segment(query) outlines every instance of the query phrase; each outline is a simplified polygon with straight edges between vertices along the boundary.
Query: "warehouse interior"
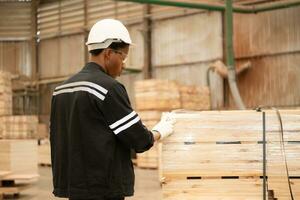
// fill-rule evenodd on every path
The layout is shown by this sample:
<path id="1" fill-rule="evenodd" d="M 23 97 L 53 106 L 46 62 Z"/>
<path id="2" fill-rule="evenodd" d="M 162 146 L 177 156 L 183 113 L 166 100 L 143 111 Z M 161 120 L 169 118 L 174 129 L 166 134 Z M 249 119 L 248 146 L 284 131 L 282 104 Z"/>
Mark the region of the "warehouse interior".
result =
<path id="1" fill-rule="evenodd" d="M 149 151 L 141 154 L 131 153 L 136 175 L 135 195 L 125 199 L 199 200 L 222 199 L 239 200 L 270 199 L 287 200 L 300 199 L 300 0 L 1 0 L 0 6 L 0 199 L 60 199 L 53 196 L 49 135 L 49 127 L 52 93 L 56 87 L 79 71 L 89 60 L 89 53 L 85 44 L 91 27 L 99 20 L 107 18 L 117 19 L 123 22 L 128 29 L 134 44 L 130 49 L 126 68 L 117 80 L 125 86 L 132 105 L 146 126 L 150 129 L 159 121 L 163 112 L 175 111 L 176 120 L 174 134 L 153 146 Z"/>

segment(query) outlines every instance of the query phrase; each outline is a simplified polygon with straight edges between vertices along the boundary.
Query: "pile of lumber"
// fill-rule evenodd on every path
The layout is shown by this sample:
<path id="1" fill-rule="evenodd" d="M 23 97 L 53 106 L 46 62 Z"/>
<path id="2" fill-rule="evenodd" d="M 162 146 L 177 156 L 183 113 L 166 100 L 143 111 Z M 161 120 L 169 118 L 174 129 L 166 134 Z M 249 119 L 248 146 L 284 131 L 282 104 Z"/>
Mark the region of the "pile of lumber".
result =
<path id="1" fill-rule="evenodd" d="M 6 72 L 0 71 L 0 116 L 12 115 L 12 89 L 11 78 L 11 74 Z"/>
<path id="2" fill-rule="evenodd" d="M 151 130 L 156 123 L 160 120 L 162 112 L 180 108 L 180 93 L 178 89 L 178 85 L 175 81 L 163 80 L 156 80 L 153 79 L 149 80 L 144 80 L 135 82 L 135 97 L 136 109 L 142 121 L 147 128 Z M 150 150 L 143 153 L 137 154 L 137 166 L 143 168 L 158 168 L 158 149 L 160 144 L 156 143 Z"/>
<path id="3" fill-rule="evenodd" d="M 21 191 L 29 186 L 33 183 L 37 181 L 39 176 L 38 174 L 37 155 L 37 140 L 4 140 L 0 140 L 0 193 L 5 197 L 17 197 Z"/>
<path id="4" fill-rule="evenodd" d="M 35 115 L 16 115 L 12 116 L 4 116 L 0 117 L 0 134 L 1 138 L 6 139 L 32 139 L 37 137 L 38 119 L 39 118 Z"/>
<path id="5" fill-rule="evenodd" d="M 148 80 L 137 81 L 135 84 L 135 97 L 136 109 L 143 122 L 147 128 L 151 130 L 155 124 L 159 122 L 160 119 L 163 112 L 167 112 L 176 109 L 202 110 L 206 110 L 210 109 L 210 95 L 208 87 L 193 86 L 189 86 L 181 84 L 175 81 L 152 79 Z M 143 168 L 158 168 L 159 154 L 160 144 L 158 143 L 148 151 L 137 155 L 137 166 Z"/>
<path id="6" fill-rule="evenodd" d="M 180 93 L 180 97 L 181 109 L 194 110 L 209 110 L 210 108 L 210 92 L 208 87 L 204 86 L 194 86 L 180 85 L 179 88 Z"/>
<path id="7" fill-rule="evenodd" d="M 181 84 L 175 81 L 154 79 L 148 79 L 135 82 L 135 96 L 136 110 L 141 110 L 168 111 L 178 109 L 203 110 L 210 110 L 210 93 L 208 87 L 204 86 L 187 85 Z"/>
<path id="8" fill-rule="evenodd" d="M 137 157 L 136 162 L 137 166 L 141 168 L 145 168 L 156 169 L 158 166 L 158 151 L 160 143 L 154 143 L 154 146 L 149 150 L 143 153 L 141 153 L 137 154 Z M 144 125 L 150 130 L 154 127 L 154 125 L 158 123 L 161 117 L 162 111 L 154 111 L 148 110 L 150 111 L 145 110 L 143 111 L 138 111 L 138 113 Z"/>
<path id="9" fill-rule="evenodd" d="M 6 72 L 0 72 L 0 199 L 7 196 L 14 197 L 19 194 L 20 190 L 31 183 L 37 181 L 38 176 L 37 153 L 37 141 L 30 138 L 36 138 L 37 133 L 38 117 L 25 115 L 15 116 L 12 115 L 12 92 L 11 75 Z"/>
<path id="10" fill-rule="evenodd" d="M 13 173 L 14 175 L 19 174 L 38 174 L 37 157 L 37 141 L 35 140 L 8 140 L 2 139 L 4 140 L 0 140 L 0 169 L 5 171 L 9 171 Z"/>
<path id="11" fill-rule="evenodd" d="M 139 110 L 155 110 L 166 111 L 180 108 L 180 93 L 178 89 L 178 85 L 175 81 L 163 80 L 150 79 L 148 80 L 144 80 L 135 82 L 135 97 L 136 109 Z"/>
<path id="12" fill-rule="evenodd" d="M 262 145 L 263 131 L 262 112 L 250 111 L 218 111 L 186 112 L 182 111 L 175 114 L 177 120 L 175 125 L 174 134 L 164 140 L 162 145 L 161 166 L 161 170 L 163 186 L 163 200 L 169 200 L 220 199 L 241 200 L 245 199 L 250 200 L 262 199 L 263 195 L 263 143 Z M 269 109 L 266 113 L 266 155 L 267 159 L 266 166 L 266 170 L 268 189 L 274 193 L 274 197 L 281 200 L 290 199 L 290 194 L 288 184 L 288 177 L 291 183 L 294 199 L 300 199 L 300 110 L 282 110 L 281 113 L 283 123 L 284 135 L 284 152 L 280 140 L 280 127 L 276 113 Z M 286 159 L 290 178 L 286 174 L 284 158 Z"/>
<path id="13" fill-rule="evenodd" d="M 44 139 L 49 138 L 49 124 L 41 123 L 40 122 L 37 126 L 37 130 L 36 139 Z"/>

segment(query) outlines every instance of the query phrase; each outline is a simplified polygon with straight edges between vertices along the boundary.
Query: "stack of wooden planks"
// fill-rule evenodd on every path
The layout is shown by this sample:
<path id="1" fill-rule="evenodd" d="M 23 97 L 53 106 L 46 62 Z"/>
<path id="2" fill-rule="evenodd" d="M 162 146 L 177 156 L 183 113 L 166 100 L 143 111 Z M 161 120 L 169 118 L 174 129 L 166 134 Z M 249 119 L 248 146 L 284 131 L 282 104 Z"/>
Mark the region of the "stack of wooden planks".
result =
<path id="1" fill-rule="evenodd" d="M 42 139 L 49 138 L 49 124 L 41 123 L 40 122 L 37 126 L 37 133 L 36 138 L 38 139 Z"/>
<path id="2" fill-rule="evenodd" d="M 35 140 L 8 140 L 2 139 L 4 140 L 0 140 L 0 169 L 5 171 L 9 171 L 15 175 L 22 174 L 38 174 L 37 156 L 37 141 Z"/>
<path id="3" fill-rule="evenodd" d="M 12 115 L 12 91 L 11 78 L 11 74 L 7 72 L 0 71 L 0 116 Z"/>
<path id="4" fill-rule="evenodd" d="M 175 133 L 163 141 L 161 160 L 161 168 L 163 187 L 163 200 L 195 200 L 223 199 L 226 200 L 253 200 L 262 199 L 263 193 L 263 156 L 262 143 L 263 133 L 262 112 L 250 111 L 222 111 L 184 112 L 182 111 L 175 114 L 177 120 L 175 126 Z M 284 133 L 284 152 L 280 140 L 280 126 L 275 112 L 269 109 L 266 113 L 266 131 L 267 145 L 266 157 L 267 155 L 266 171 L 268 179 L 268 189 L 274 192 L 275 198 L 282 200 L 290 199 L 288 180 L 286 173 L 284 158 L 286 158 L 294 199 L 300 199 L 300 110 L 281 110 Z"/>
<path id="5" fill-rule="evenodd" d="M 149 168 L 154 169 L 158 167 L 158 152 L 159 146 L 162 144 L 158 143 L 155 143 L 153 147 L 150 150 L 143 153 L 141 153 L 137 154 L 137 166 L 141 168 Z M 148 111 L 143 110 L 145 111 L 138 111 L 138 113 L 142 121 L 147 128 L 151 130 L 153 128 L 156 123 L 158 123 L 161 117 L 162 111 L 154 111 L 150 110 Z"/>
<path id="6" fill-rule="evenodd" d="M 187 86 L 174 81 L 166 80 L 150 79 L 148 80 L 137 81 L 135 84 L 135 98 L 136 108 L 140 117 L 147 128 L 152 129 L 155 124 L 159 122 L 162 112 L 167 112 L 176 109 L 181 109 L 204 110 L 210 109 L 210 97 L 209 91 L 207 87 L 191 86 Z M 160 145 L 161 144 L 157 143 L 148 151 L 137 155 L 137 166 L 143 168 L 158 168 L 158 161 Z"/>
<path id="7" fill-rule="evenodd" d="M 38 120 L 38 116 L 34 115 L 16 115 L 12 116 L 4 116 L 0 117 L 0 134 L 3 139 L 32 139 L 37 137 Z"/>
<path id="8" fill-rule="evenodd" d="M 194 110 L 210 110 L 210 92 L 208 87 L 204 86 L 195 86 L 179 85 L 181 109 Z"/>
<path id="9" fill-rule="evenodd" d="M 139 110 L 153 110 L 166 111 L 180 108 L 180 93 L 178 89 L 178 85 L 175 81 L 163 80 L 150 79 L 148 80 L 144 80 L 135 82 L 135 97 L 136 109 Z"/>
<path id="10" fill-rule="evenodd" d="M 155 124 L 159 122 L 162 112 L 180 108 L 180 93 L 178 89 L 178 84 L 174 81 L 149 79 L 135 82 L 135 98 L 136 108 L 139 115 L 142 121 L 147 128 L 151 130 Z M 158 168 L 158 154 L 159 144 L 156 143 L 149 151 L 142 153 L 137 154 L 137 166 L 143 168 Z"/>

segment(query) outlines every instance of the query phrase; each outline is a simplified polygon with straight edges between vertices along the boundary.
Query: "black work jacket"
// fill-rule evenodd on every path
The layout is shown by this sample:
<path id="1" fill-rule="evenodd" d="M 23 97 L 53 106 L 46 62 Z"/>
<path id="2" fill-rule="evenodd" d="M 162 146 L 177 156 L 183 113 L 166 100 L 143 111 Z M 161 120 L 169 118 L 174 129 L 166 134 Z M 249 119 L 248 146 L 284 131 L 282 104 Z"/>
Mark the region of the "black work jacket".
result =
<path id="1" fill-rule="evenodd" d="M 50 134 L 52 167 L 53 175 L 54 195 L 59 197 L 80 198 L 117 197 L 132 196 L 134 191 L 134 175 L 133 166 L 131 160 L 131 149 L 140 152 L 146 151 L 153 146 L 154 139 L 152 133 L 145 128 L 136 112 L 132 108 L 126 91 L 123 85 L 105 73 L 101 66 L 91 62 L 86 65 L 82 70 L 59 86 L 55 88 L 52 98 L 50 125 Z"/>

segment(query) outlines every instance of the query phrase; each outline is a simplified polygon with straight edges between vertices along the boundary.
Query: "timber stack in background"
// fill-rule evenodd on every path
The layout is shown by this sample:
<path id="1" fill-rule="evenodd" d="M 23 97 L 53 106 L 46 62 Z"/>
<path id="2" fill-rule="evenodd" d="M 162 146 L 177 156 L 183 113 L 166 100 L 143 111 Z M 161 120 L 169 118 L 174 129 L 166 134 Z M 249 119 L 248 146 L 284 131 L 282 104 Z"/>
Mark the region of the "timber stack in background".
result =
<path id="1" fill-rule="evenodd" d="M 11 75 L 6 72 L 0 72 L 0 196 L 14 196 L 19 195 L 20 191 L 24 188 L 24 182 L 27 186 L 38 180 L 37 149 L 37 142 L 36 138 L 37 134 L 38 118 L 36 115 L 13 115 L 12 100 L 12 92 Z"/>
<path id="2" fill-rule="evenodd" d="M 7 72 L 0 71 L 0 116 L 3 116 L 12 115 L 12 89 L 11 78 L 11 74 Z"/>
<path id="3" fill-rule="evenodd" d="M 208 87 L 192 86 L 181 84 L 175 81 L 154 79 L 150 79 L 148 80 L 143 80 L 135 82 L 135 97 L 136 109 L 144 124 L 147 128 L 151 130 L 155 124 L 159 122 L 160 119 L 163 112 L 168 112 L 172 110 L 182 109 L 195 110 L 210 110 L 210 93 Z M 143 168 L 154 168 L 154 169 L 159 167 L 159 151 L 161 148 L 161 143 L 156 143 L 150 150 L 145 153 L 137 154 L 137 166 Z"/>
<path id="4" fill-rule="evenodd" d="M 173 134 L 163 141 L 161 160 L 162 185 L 163 193 L 163 200 L 180 200 L 209 199 L 252 200 L 263 199 L 263 127 L 262 112 L 250 111 L 205 111 L 201 112 L 193 111 L 183 111 L 175 113 L 176 122 Z M 268 189 L 267 194 L 274 194 L 274 199 L 286 200 L 290 199 L 290 193 L 288 185 L 288 179 L 289 179 L 295 200 L 300 197 L 300 110 L 280 110 L 284 129 L 283 142 L 281 138 L 280 124 L 275 111 L 266 110 L 266 172 Z M 289 172 L 289 177 L 287 177 L 286 166 Z M 285 164 L 285 158 L 287 162 L 287 167 Z"/>

